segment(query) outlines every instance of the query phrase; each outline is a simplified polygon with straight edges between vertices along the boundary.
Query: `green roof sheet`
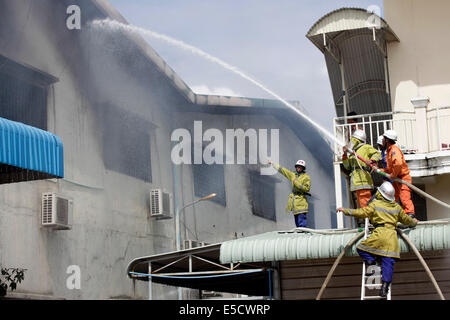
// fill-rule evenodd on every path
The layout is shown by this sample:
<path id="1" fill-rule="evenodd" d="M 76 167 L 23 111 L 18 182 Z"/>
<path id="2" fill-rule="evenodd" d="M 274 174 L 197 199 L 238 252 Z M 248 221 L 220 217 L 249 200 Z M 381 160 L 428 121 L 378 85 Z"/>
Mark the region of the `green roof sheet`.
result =
<path id="1" fill-rule="evenodd" d="M 224 242 L 221 246 L 220 251 L 220 263 L 251 262 L 314 259 L 337 257 L 348 242 L 358 233 L 358 229 L 348 230 L 316 230 L 294 229 L 290 231 L 275 231 L 257 235 Z M 425 224 L 419 225 L 415 228 L 402 230 L 420 251 L 450 249 L 450 224 L 445 222 L 437 224 Z M 410 252 L 409 246 L 399 236 L 400 248 L 401 252 Z M 357 256 L 356 247 L 362 239 L 345 252 L 347 256 Z"/>

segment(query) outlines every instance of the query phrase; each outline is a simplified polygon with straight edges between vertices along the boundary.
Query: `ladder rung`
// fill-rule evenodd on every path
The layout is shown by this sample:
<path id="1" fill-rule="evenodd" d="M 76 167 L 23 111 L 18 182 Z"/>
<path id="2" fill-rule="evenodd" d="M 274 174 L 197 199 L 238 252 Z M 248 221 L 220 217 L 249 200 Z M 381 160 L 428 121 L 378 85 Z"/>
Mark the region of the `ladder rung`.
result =
<path id="1" fill-rule="evenodd" d="M 366 284 L 364 285 L 368 288 L 375 289 L 380 289 L 382 285 L 380 284 Z"/>
<path id="2" fill-rule="evenodd" d="M 377 279 L 378 277 L 378 279 L 382 277 L 382 275 L 370 275 L 368 276 L 364 275 L 365 278 L 370 278 Z"/>
<path id="3" fill-rule="evenodd" d="M 387 297 L 375 296 L 366 296 L 362 298 L 364 299 L 362 300 L 367 300 L 371 299 L 376 300 L 387 299 Z"/>

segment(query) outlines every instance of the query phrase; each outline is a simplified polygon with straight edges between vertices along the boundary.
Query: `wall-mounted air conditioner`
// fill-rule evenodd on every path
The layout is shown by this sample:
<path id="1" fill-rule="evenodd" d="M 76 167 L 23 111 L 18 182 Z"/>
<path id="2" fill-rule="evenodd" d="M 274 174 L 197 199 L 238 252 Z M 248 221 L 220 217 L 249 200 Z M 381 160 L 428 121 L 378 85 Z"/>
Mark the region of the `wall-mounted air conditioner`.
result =
<path id="1" fill-rule="evenodd" d="M 41 221 L 42 226 L 57 230 L 67 230 L 71 229 L 72 222 L 73 204 L 73 200 L 67 197 L 54 193 L 44 193 L 42 196 Z"/>
<path id="2" fill-rule="evenodd" d="M 172 213 L 173 208 L 172 205 L 172 195 L 163 191 L 162 189 L 152 189 L 150 192 L 150 216 L 159 219 L 167 219 L 172 218 L 173 214 Z"/>

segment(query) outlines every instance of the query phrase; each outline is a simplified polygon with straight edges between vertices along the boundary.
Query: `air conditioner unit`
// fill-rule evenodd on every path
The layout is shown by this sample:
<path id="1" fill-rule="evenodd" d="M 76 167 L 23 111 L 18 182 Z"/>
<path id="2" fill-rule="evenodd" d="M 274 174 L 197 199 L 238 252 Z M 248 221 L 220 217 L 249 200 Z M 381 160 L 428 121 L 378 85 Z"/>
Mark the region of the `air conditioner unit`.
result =
<path id="1" fill-rule="evenodd" d="M 172 194 L 164 192 L 160 189 L 152 189 L 150 192 L 150 216 L 159 219 L 167 219 L 172 218 Z"/>
<path id="2" fill-rule="evenodd" d="M 41 223 L 41 226 L 51 228 L 57 230 L 67 230 L 71 229 L 73 208 L 73 200 L 61 195 L 54 193 L 44 193 L 42 196 Z"/>

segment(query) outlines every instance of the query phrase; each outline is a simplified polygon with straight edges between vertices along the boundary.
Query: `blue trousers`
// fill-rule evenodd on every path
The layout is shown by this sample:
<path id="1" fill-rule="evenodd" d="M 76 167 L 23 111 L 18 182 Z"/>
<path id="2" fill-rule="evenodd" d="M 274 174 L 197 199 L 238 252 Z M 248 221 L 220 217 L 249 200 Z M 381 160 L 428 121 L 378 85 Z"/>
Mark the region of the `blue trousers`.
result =
<path id="1" fill-rule="evenodd" d="M 306 227 L 307 223 L 307 220 L 306 213 L 302 213 L 294 215 L 294 219 L 295 221 L 296 227 Z"/>
<path id="2" fill-rule="evenodd" d="M 382 281 L 387 282 L 392 282 L 394 264 L 397 260 L 394 258 L 388 257 L 372 254 L 357 248 L 357 250 L 358 254 L 362 257 L 364 261 L 370 262 L 374 261 L 378 258 L 382 259 L 381 260 L 382 276 Z"/>

